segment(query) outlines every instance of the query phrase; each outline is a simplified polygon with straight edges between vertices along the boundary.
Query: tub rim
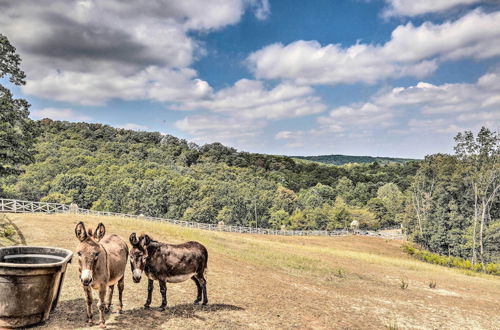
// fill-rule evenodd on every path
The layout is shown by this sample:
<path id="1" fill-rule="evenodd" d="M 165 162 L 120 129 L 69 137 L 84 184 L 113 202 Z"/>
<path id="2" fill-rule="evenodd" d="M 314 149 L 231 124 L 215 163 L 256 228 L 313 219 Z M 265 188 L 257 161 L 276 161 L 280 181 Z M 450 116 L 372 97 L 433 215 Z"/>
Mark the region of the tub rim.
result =
<path id="1" fill-rule="evenodd" d="M 72 257 L 74 253 L 70 250 L 62 248 L 47 246 L 22 245 L 16 245 L 14 246 L 0 247 L 0 250 L 12 249 L 17 248 L 36 248 L 47 249 L 58 250 L 62 251 L 66 253 L 66 257 L 62 260 L 57 262 L 52 263 L 32 264 L 21 264 L 4 262 L 0 262 L 0 268 L 40 268 L 59 267 L 71 262 Z"/>

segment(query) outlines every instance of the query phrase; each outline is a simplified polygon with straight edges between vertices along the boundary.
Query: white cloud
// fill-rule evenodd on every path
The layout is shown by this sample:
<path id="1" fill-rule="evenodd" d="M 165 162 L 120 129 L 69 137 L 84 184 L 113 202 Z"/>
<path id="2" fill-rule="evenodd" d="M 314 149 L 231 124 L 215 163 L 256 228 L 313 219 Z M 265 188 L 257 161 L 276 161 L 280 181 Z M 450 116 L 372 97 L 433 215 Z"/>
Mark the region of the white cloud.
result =
<path id="1" fill-rule="evenodd" d="M 408 109 L 418 109 L 421 113 L 430 115 L 441 114 L 451 114 L 480 111 L 499 112 L 500 98 L 498 97 L 500 89 L 500 72 L 492 72 L 484 75 L 475 83 L 460 83 L 436 85 L 420 82 L 417 85 L 404 88 L 395 88 L 388 92 L 374 97 L 372 101 L 384 108 L 389 109 L 407 108 Z"/>
<path id="2" fill-rule="evenodd" d="M 388 6 L 382 13 L 383 17 L 398 16 L 416 16 L 424 14 L 442 12 L 459 6 L 468 5 L 484 2 L 484 0 L 385 0 Z"/>
<path id="3" fill-rule="evenodd" d="M 285 139 L 283 140 L 289 139 L 294 136 L 294 132 L 290 131 L 279 131 L 275 136 L 276 139 Z"/>
<path id="4" fill-rule="evenodd" d="M 129 130 L 133 130 L 144 131 L 150 128 L 147 126 L 134 123 L 127 123 L 125 124 L 119 125 L 116 127 Z"/>
<path id="5" fill-rule="evenodd" d="M 392 119 L 395 117 L 395 113 L 375 104 L 369 103 L 362 104 L 355 104 L 351 106 L 343 106 L 331 110 L 328 116 L 319 117 L 318 122 L 322 128 L 326 128 L 332 132 L 342 132 L 349 128 L 363 128 L 378 129 L 387 127 L 393 125 Z"/>
<path id="6" fill-rule="evenodd" d="M 16 47 L 23 60 L 22 66 L 28 77 L 28 84 L 22 89 L 26 94 L 87 105 L 102 104 L 113 98 L 121 98 L 126 100 L 147 99 L 169 102 L 178 102 L 186 98 L 201 98 L 211 90 L 207 83 L 197 78 L 197 73 L 189 68 L 196 59 L 204 54 L 204 50 L 189 32 L 194 31 L 212 31 L 238 22 L 246 10 L 252 10 L 258 19 L 264 19 L 271 13 L 268 0 L 217 0 L 211 1 L 197 0 L 175 1 L 166 0 L 152 1 L 124 1 L 112 0 L 106 1 L 88 0 L 82 1 L 40 0 L 35 2 L 13 1 L 0 3 L 0 24 L 2 31 Z"/>
<path id="7" fill-rule="evenodd" d="M 288 118 L 300 117 L 319 113 L 324 111 L 325 107 L 318 96 L 314 96 L 314 90 L 310 87 L 284 83 L 278 85 L 273 88 L 266 88 L 263 82 L 254 80 L 243 79 L 238 81 L 232 86 L 206 95 L 205 99 L 199 99 L 191 101 L 184 101 L 175 107 L 179 110 L 202 110 L 207 111 L 211 114 L 189 116 L 176 122 L 176 127 L 192 136 L 196 142 L 210 142 L 217 141 L 239 146 L 249 146 L 250 140 L 260 134 L 270 121 Z"/>
<path id="8" fill-rule="evenodd" d="M 270 45 L 251 54 L 247 59 L 251 69 L 259 79 L 284 79 L 293 81 L 298 84 L 327 84 L 334 85 L 344 83 L 348 84 L 357 82 L 374 83 L 383 79 L 407 76 L 424 77 L 435 71 L 440 62 L 465 58 L 485 59 L 500 55 L 500 30 L 497 25 L 500 20 L 500 12 L 486 13 L 476 10 L 455 21 L 441 24 L 425 23 L 417 27 L 410 23 L 398 26 L 392 33 L 390 41 L 382 45 L 360 43 L 346 48 L 338 44 L 331 44 L 323 46 L 316 41 L 305 41 L 301 40 L 285 45 L 279 43 Z"/>
<path id="9" fill-rule="evenodd" d="M 258 78 L 269 79 L 289 79 L 299 84 L 329 84 L 333 85 L 344 83 L 348 84 L 359 82 L 374 83 L 380 79 L 410 75 L 423 77 L 434 71 L 437 67 L 434 61 L 423 61 L 416 63 L 404 63 L 382 56 L 381 52 L 382 48 L 377 46 L 358 44 L 345 49 L 338 45 L 329 44 L 323 47 L 316 41 L 306 41 L 300 40 L 285 46 L 281 44 L 273 44 L 251 54 L 248 58 L 250 68 Z"/>
<path id="10" fill-rule="evenodd" d="M 97 72 L 83 72 L 67 71 L 61 72 L 54 70 L 49 72 L 38 80 L 28 80 L 23 89 L 24 93 L 50 98 L 54 100 L 71 102 L 86 105 L 103 105 L 108 99 L 117 98 L 125 100 L 150 99 L 161 101 L 179 102 L 190 99 L 202 98 L 211 92 L 211 88 L 206 82 L 196 78 L 196 74 L 194 70 L 186 68 L 177 70 L 167 68 L 149 67 L 137 73 L 124 78 L 120 72 L 110 70 Z"/>
<path id="11" fill-rule="evenodd" d="M 271 12 L 271 6 L 270 8 L 269 0 L 251 0 L 250 3 L 256 17 L 260 20 L 264 20 L 268 18 L 270 16 Z"/>
<path id="12" fill-rule="evenodd" d="M 90 121 L 92 118 L 89 116 L 80 113 L 72 109 L 64 108 L 42 108 L 44 109 L 32 110 L 31 115 L 35 118 L 40 119 L 44 118 L 48 118 L 57 120 L 76 121 Z"/>
<path id="13" fill-rule="evenodd" d="M 239 118 L 254 119 L 262 118 L 271 119 L 277 119 L 298 117 L 322 112 L 325 108 L 319 97 L 315 96 L 312 88 L 305 86 L 297 86 L 293 84 L 283 83 L 271 89 L 266 89 L 263 82 L 254 80 L 241 79 L 232 86 L 221 90 L 206 97 L 207 98 L 190 101 L 185 101 L 176 108 L 189 110 L 196 109 L 203 109 L 218 113 L 222 113 Z"/>
<path id="14" fill-rule="evenodd" d="M 255 137 L 262 133 L 262 129 L 266 126 L 266 122 L 261 120 L 254 120 L 229 117 L 222 117 L 218 115 L 210 114 L 197 115 L 189 116 L 181 120 L 175 122 L 175 126 L 179 129 L 193 136 L 192 141 L 199 143 L 205 143 L 220 142 L 224 144 L 242 147 L 251 146 L 255 141 Z"/>
<path id="15" fill-rule="evenodd" d="M 420 82 L 414 86 L 393 88 L 389 91 L 376 93 L 366 103 L 357 103 L 332 109 L 327 116 L 320 116 L 317 120 L 317 127 L 309 130 L 282 131 L 275 135 L 275 139 L 287 141 L 286 147 L 300 147 L 299 143 L 320 148 L 322 141 L 337 147 L 356 144 L 365 145 L 374 145 L 375 141 L 383 145 L 397 145 L 404 150 L 404 145 L 402 141 L 409 141 L 408 147 L 425 140 L 429 147 L 432 147 L 432 137 L 443 134 L 451 137 L 460 131 L 469 130 L 477 131 L 482 125 L 496 130 L 500 125 L 500 69 L 481 76 L 475 83 L 462 83 L 435 85 L 428 83 Z"/>

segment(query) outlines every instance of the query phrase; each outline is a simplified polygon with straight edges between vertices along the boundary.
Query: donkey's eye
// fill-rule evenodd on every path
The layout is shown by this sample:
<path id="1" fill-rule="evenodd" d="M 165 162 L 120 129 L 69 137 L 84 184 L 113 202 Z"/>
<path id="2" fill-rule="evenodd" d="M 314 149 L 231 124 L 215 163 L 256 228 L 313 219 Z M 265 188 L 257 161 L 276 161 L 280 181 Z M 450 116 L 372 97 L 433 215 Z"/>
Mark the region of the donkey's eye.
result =
<path id="1" fill-rule="evenodd" d="M 81 252 L 79 250 L 77 253 L 78 256 L 81 256 Z"/>

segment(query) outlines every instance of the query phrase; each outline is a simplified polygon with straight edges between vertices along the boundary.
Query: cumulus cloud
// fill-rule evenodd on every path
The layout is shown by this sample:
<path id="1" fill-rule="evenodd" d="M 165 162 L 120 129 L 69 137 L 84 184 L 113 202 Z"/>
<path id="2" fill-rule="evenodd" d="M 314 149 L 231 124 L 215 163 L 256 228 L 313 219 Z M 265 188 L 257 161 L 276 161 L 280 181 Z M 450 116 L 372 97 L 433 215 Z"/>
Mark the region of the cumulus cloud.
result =
<path id="1" fill-rule="evenodd" d="M 356 104 L 349 106 L 343 106 L 331 110 L 328 116 L 322 116 L 318 118 L 318 122 L 322 128 L 328 128 L 329 131 L 334 132 L 341 132 L 353 127 L 360 128 L 381 129 L 393 125 L 394 112 L 389 111 L 383 107 L 372 103 L 366 103 L 362 104 Z"/>
<path id="2" fill-rule="evenodd" d="M 325 107 L 320 98 L 314 94 L 314 90 L 306 86 L 297 86 L 293 84 L 283 83 L 271 88 L 267 88 L 262 81 L 243 79 L 238 81 L 232 86 L 209 94 L 203 99 L 183 102 L 175 108 L 179 110 L 204 110 L 210 114 L 189 116 L 175 123 L 177 128 L 195 137 L 195 141 L 210 142 L 218 141 L 240 146 L 244 145 L 248 146 L 250 138 L 262 133 L 262 129 L 267 126 L 269 121 L 305 116 L 319 113 L 324 111 Z"/>
<path id="3" fill-rule="evenodd" d="M 240 147 L 249 146 L 255 143 L 255 137 L 262 133 L 262 129 L 266 126 L 266 122 L 262 120 L 243 119 L 232 117 L 224 117 L 214 114 L 197 115 L 189 116 L 181 120 L 175 122 L 175 126 L 179 129 L 193 136 L 192 140 L 198 143 L 206 143 L 219 142 L 230 145 L 234 145 Z"/>
<path id="4" fill-rule="evenodd" d="M 56 120 L 75 121 L 90 121 L 92 118 L 89 116 L 80 113 L 72 109 L 66 108 L 42 108 L 44 109 L 32 110 L 31 115 L 35 118 L 40 119 L 44 118 L 48 118 Z"/>
<path id="5" fill-rule="evenodd" d="M 126 124 L 119 125 L 116 127 L 125 129 L 129 130 L 132 130 L 143 131 L 148 129 L 148 126 L 136 124 L 137 123 L 124 123 Z"/>
<path id="6" fill-rule="evenodd" d="M 286 45 L 278 43 L 267 46 L 251 54 L 247 59 L 250 68 L 259 79 L 284 79 L 293 81 L 298 84 L 348 84 L 358 82 L 373 83 L 384 79 L 411 76 L 422 78 L 435 71 L 440 62 L 465 58 L 485 59 L 500 55 L 500 30 L 497 25 L 500 20 L 500 12 L 486 13 L 476 10 L 455 21 L 438 24 L 427 22 L 417 27 L 410 23 L 398 26 L 392 33 L 389 41 L 382 45 L 358 43 L 349 47 L 343 47 L 337 43 L 323 46 L 318 41 L 296 41 Z"/>
<path id="7" fill-rule="evenodd" d="M 416 16 L 431 13 L 443 12 L 458 6 L 468 5 L 486 2 L 483 0 L 442 0 L 438 1 L 434 0 L 384 0 L 387 4 L 387 8 L 385 8 L 382 14 L 384 17 L 399 16 Z"/>
<path id="8" fill-rule="evenodd" d="M 250 119 L 264 118 L 269 119 L 277 119 L 298 117 L 322 112 L 325 108 L 319 97 L 315 96 L 312 88 L 305 86 L 297 86 L 293 84 L 285 83 L 280 84 L 271 89 L 266 89 L 263 82 L 255 80 L 241 79 L 232 86 L 221 90 L 203 99 L 185 102 L 176 108 L 189 110 L 198 109 L 203 109 L 219 113 L 224 113 L 233 116 Z"/>
<path id="9" fill-rule="evenodd" d="M 378 95 L 373 98 L 373 102 L 387 109 L 396 109 L 400 108 L 413 109 L 418 109 L 421 113 L 429 115 L 444 114 L 452 114 L 468 112 L 472 113 L 478 111 L 497 111 L 500 104 L 500 98 L 498 97 L 500 90 L 500 72 L 492 72 L 486 74 L 479 78 L 477 82 L 473 83 L 460 83 L 436 85 L 420 82 L 414 86 L 404 88 L 402 87 L 395 88 L 388 92 Z"/>
<path id="10" fill-rule="evenodd" d="M 366 143 L 385 138 L 384 143 L 393 143 L 400 139 L 395 136 L 408 135 L 425 139 L 436 134 L 445 134 L 451 136 L 462 130 L 477 130 L 482 126 L 497 128 L 500 124 L 500 69 L 485 74 L 474 83 L 461 83 L 436 85 L 424 82 L 420 82 L 413 86 L 405 87 L 398 87 L 388 91 L 376 93 L 366 103 L 357 103 L 332 109 L 326 116 L 317 117 L 317 127 L 311 130 L 281 131 L 275 135 L 275 139 L 287 141 L 287 146 L 292 147 L 305 140 L 311 145 L 315 143 L 320 145 L 321 141 L 341 141 L 348 140 L 352 142 Z"/>
<path id="11" fill-rule="evenodd" d="M 3 34 L 7 35 L 17 49 L 23 59 L 22 65 L 27 74 L 29 84 L 22 90 L 27 94 L 84 104 L 101 104 L 113 98 L 132 99 L 148 99 L 177 102 L 187 97 L 202 97 L 211 90 L 207 83 L 198 79 L 195 71 L 189 68 L 193 62 L 204 53 L 203 47 L 188 33 L 192 31 L 212 31 L 238 22 L 246 10 L 252 10 L 259 19 L 265 19 L 270 13 L 268 0 L 224 0 L 206 1 L 200 0 L 178 1 L 121 1 L 115 0 L 105 1 L 89 0 L 75 1 L 53 0 L 40 0 L 35 3 L 26 1 L 0 2 L 0 24 Z"/>

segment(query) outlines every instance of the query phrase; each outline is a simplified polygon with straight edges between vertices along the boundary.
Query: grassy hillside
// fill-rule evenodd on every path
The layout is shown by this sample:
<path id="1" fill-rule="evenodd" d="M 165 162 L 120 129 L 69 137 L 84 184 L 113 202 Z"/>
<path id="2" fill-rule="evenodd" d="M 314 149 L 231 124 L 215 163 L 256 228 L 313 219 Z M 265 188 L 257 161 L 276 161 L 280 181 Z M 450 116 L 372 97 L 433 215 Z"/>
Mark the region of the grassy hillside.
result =
<path id="1" fill-rule="evenodd" d="M 401 242 L 363 237 L 280 237 L 211 232 L 182 228 L 170 225 L 139 220 L 75 215 L 9 214 L 8 218 L 16 227 L 27 244 L 58 246 L 74 250 L 77 244 L 74 234 L 74 224 L 82 220 L 95 226 L 100 221 L 105 223 L 108 233 L 117 233 L 126 240 L 131 232 L 148 233 L 158 240 L 172 243 L 195 239 L 206 245 L 209 251 L 208 274 L 208 306 L 191 306 L 196 291 L 193 283 L 168 284 L 168 302 L 170 306 L 164 313 L 156 310 L 144 311 L 142 307 L 146 297 L 146 280 L 137 285 L 133 283 L 127 266 L 124 296 L 124 314 L 110 313 L 107 324 L 109 329 L 166 328 L 282 328 L 391 329 L 400 328 L 494 329 L 500 322 L 500 317 L 497 312 L 500 293 L 500 281 L 497 277 L 481 274 L 474 274 L 424 263 L 410 258 L 400 251 Z M 77 262 L 75 258 L 68 270 L 58 308 L 51 318 L 42 328 L 53 329 L 71 329 L 85 326 L 83 291 L 77 277 Z M 153 306 L 160 305 L 159 288 L 155 286 Z M 407 289 L 400 289 L 403 281 L 409 284 Z M 431 281 L 438 285 L 435 289 L 428 288 Z"/>
<path id="2" fill-rule="evenodd" d="M 363 164 L 377 162 L 381 164 L 398 163 L 403 163 L 416 160 L 417 159 L 401 158 L 381 157 L 363 156 L 359 156 L 341 155 L 335 154 L 333 155 L 305 156 L 293 156 L 293 158 L 302 159 L 318 162 L 326 164 L 341 165 L 352 163 Z"/>

